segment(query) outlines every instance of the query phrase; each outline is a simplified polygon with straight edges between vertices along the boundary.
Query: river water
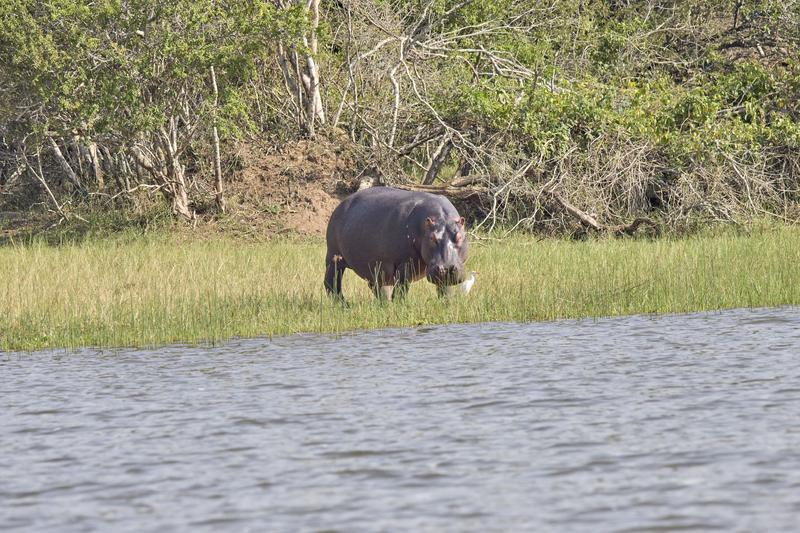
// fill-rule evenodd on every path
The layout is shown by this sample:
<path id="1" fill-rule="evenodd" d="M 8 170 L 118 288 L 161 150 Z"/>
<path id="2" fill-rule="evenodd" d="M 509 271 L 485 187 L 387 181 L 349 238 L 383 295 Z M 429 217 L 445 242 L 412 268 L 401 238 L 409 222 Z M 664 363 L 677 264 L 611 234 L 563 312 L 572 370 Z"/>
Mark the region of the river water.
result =
<path id="1" fill-rule="evenodd" d="M 41 531 L 668 531 L 672 530 L 797 531 L 800 526 L 800 308 L 782 308 L 654 317 L 635 317 L 526 324 L 495 323 L 377 331 L 335 336 L 301 336 L 233 341 L 217 347 L 169 347 L 161 349 L 0 354 L 0 530 Z"/>

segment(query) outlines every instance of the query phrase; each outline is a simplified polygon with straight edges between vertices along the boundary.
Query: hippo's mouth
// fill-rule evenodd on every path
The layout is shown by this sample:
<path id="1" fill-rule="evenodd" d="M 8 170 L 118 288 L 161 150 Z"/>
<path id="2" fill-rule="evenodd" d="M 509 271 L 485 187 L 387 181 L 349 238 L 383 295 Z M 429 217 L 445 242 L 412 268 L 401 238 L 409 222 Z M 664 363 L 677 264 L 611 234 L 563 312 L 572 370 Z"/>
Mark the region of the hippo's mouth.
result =
<path id="1" fill-rule="evenodd" d="M 450 286 L 457 285 L 463 282 L 465 278 L 464 273 L 452 267 L 443 271 L 439 270 L 429 270 L 426 277 L 428 281 L 438 286 Z"/>

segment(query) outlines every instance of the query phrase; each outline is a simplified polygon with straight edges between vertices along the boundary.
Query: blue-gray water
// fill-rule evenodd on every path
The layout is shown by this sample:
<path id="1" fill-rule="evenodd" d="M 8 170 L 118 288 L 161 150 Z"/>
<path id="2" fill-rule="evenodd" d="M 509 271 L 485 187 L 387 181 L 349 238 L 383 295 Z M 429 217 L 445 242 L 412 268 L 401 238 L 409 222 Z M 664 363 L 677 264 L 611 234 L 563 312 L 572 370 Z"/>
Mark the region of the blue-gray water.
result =
<path id="1" fill-rule="evenodd" d="M 800 522 L 800 309 L 785 308 L 657 317 L 637 317 L 530 324 L 483 324 L 369 332 L 338 337 L 310 336 L 234 341 L 223 346 L 0 355 L 0 530 L 47 531 L 667 531 L 671 530 L 796 531 Z"/>

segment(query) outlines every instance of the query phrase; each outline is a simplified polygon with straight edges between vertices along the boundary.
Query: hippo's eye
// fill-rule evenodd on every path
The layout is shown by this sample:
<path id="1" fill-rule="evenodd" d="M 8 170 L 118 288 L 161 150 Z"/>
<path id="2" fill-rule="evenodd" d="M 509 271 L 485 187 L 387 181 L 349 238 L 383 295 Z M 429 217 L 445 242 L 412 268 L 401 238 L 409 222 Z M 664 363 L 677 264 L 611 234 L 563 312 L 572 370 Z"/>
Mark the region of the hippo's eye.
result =
<path id="1" fill-rule="evenodd" d="M 431 234 L 430 236 L 430 240 L 432 243 L 436 243 L 438 239 L 437 238 L 435 234 Z"/>

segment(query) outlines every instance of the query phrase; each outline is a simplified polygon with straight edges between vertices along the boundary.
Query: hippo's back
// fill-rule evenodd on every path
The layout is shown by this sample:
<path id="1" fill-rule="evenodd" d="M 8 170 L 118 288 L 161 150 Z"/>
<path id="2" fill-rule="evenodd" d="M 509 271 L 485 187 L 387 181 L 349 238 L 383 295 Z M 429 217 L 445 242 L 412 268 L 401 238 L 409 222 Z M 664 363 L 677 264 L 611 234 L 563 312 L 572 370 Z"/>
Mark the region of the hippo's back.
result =
<path id="1" fill-rule="evenodd" d="M 454 211 L 451 204 L 445 198 L 422 192 L 415 192 L 379 186 L 369 188 L 356 192 L 341 202 L 334 211 L 331 218 L 331 225 L 340 224 L 351 231 L 364 224 L 368 225 L 375 231 L 399 222 L 406 223 L 416 207 L 423 206 L 426 211 L 448 207 L 442 204 L 442 199 Z"/>

